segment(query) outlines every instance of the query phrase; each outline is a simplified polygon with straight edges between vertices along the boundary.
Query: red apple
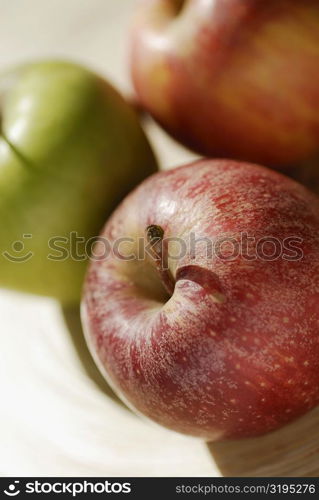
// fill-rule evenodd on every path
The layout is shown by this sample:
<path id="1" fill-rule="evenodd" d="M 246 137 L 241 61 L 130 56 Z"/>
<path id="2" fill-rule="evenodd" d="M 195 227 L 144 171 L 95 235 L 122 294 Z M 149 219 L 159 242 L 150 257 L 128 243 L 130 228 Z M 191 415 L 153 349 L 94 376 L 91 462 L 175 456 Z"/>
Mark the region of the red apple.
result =
<path id="1" fill-rule="evenodd" d="M 191 148 L 207 156 L 229 157 L 281 167 L 305 161 L 319 154 L 319 0 L 143 0 L 137 12 L 132 32 L 131 68 L 136 91 L 142 105 L 176 138 Z"/>
<path id="2" fill-rule="evenodd" d="M 196 163 L 154 175 L 145 181 L 122 202 L 106 225 L 87 276 L 82 311 L 82 318 L 88 344 L 96 362 L 115 390 L 129 405 L 153 420 L 173 430 L 209 439 L 235 438 L 259 435 L 278 428 L 317 405 L 319 401 L 319 199 L 298 183 L 278 173 L 259 166 L 227 160 L 203 160 Z"/>

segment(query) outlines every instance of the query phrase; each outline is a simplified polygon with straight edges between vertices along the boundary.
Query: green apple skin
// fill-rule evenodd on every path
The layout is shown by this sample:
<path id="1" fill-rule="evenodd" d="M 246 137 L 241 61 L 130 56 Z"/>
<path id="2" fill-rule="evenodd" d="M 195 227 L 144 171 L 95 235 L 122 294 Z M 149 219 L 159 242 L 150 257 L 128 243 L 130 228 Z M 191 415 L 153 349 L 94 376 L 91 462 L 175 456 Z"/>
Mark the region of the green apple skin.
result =
<path id="1" fill-rule="evenodd" d="M 105 220 L 120 200 L 138 183 L 156 170 L 156 160 L 133 109 L 124 100 L 106 81 L 80 65 L 61 61 L 46 61 L 25 65 L 0 77 L 1 100 L 0 105 L 1 126 L 0 145 L 0 286 L 54 297 L 65 303 L 77 302 L 80 298 L 82 283 L 88 259 L 84 257 L 84 243 L 76 256 L 68 243 L 58 243 L 63 250 L 51 250 L 53 237 L 70 239 L 70 233 L 76 234 L 87 241 L 98 234 Z"/>

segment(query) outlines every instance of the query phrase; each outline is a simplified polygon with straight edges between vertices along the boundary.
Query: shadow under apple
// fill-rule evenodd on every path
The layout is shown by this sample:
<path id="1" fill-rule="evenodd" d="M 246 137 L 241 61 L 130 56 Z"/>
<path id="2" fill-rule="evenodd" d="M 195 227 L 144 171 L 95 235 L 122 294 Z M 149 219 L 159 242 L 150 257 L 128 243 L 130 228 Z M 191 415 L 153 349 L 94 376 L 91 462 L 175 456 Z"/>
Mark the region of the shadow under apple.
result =
<path id="1" fill-rule="evenodd" d="M 257 438 L 207 443 L 208 448 L 223 476 L 230 477 L 319 477 L 319 406 L 292 423 L 279 430 Z"/>
<path id="2" fill-rule="evenodd" d="M 305 186 L 310 190 L 319 196 L 319 156 L 314 158 L 299 165 L 287 167 L 287 169 L 283 171 L 283 173 Z"/>
<path id="3" fill-rule="evenodd" d="M 119 399 L 101 374 L 95 364 L 87 347 L 82 328 L 80 314 L 80 308 L 79 304 L 74 306 L 61 306 L 63 317 L 71 338 L 73 345 L 82 364 L 86 372 L 89 377 L 105 395 L 124 408 L 129 412 L 130 412 L 129 408 Z"/>

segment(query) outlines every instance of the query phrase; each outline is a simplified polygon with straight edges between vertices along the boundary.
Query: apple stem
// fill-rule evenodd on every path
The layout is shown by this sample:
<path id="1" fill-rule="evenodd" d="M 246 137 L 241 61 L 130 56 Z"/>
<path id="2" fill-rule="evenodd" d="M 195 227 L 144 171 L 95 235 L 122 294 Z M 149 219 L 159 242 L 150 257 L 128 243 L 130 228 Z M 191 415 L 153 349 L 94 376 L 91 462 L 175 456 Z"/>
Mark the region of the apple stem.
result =
<path id="1" fill-rule="evenodd" d="M 182 11 L 185 5 L 185 0 L 173 0 L 173 4 L 175 12 L 175 15 L 178 16 Z"/>
<path id="2" fill-rule="evenodd" d="M 164 286 L 169 295 L 172 296 L 175 286 L 175 281 L 168 266 L 168 251 L 166 242 L 164 238 L 164 231 L 161 226 L 155 225 L 151 225 L 146 228 L 146 238 L 149 245 L 149 252 L 154 262 L 159 275 Z"/>

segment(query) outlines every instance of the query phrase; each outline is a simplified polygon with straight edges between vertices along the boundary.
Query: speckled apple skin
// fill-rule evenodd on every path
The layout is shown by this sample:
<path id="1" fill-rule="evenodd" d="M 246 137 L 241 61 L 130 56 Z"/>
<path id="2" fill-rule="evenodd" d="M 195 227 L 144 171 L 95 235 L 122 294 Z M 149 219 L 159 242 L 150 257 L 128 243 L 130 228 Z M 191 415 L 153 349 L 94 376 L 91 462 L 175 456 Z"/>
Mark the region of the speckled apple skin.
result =
<path id="1" fill-rule="evenodd" d="M 133 22 L 131 45 L 131 59 L 132 77 L 140 102 L 169 132 L 186 145 L 206 156 L 229 157 L 279 167 L 300 163 L 319 154 L 319 115 L 317 111 L 319 98 L 319 4 L 317 0 L 189 0 L 142 0 Z M 184 7 L 179 11 L 181 2 Z"/>
<path id="2" fill-rule="evenodd" d="M 319 200 L 302 186 L 280 174 L 259 166 L 225 160 L 203 160 L 196 163 L 154 175 L 144 182 L 123 201 L 106 225 L 103 234 L 112 244 L 117 238 L 130 237 L 135 240 L 144 235 L 145 228 L 152 224 L 161 225 L 167 237 L 179 237 L 187 241 L 192 230 L 197 238 L 209 237 L 213 242 L 226 235 L 238 238 L 241 232 L 247 232 L 250 237 L 275 237 L 282 241 L 287 237 L 301 237 L 302 258 L 294 261 L 279 256 L 276 260 L 248 259 L 241 255 L 230 261 L 217 256 L 207 259 L 204 245 L 199 243 L 193 256 L 188 252 L 178 260 L 170 260 L 170 269 L 176 281 L 174 293 L 169 299 L 161 292 L 159 278 L 148 261 L 123 260 L 135 247 L 122 247 L 120 260 L 113 253 L 107 258 L 91 263 L 86 281 L 82 306 L 82 318 L 88 344 L 99 367 L 119 395 L 132 407 L 153 420 L 173 430 L 209 439 L 235 438 L 255 436 L 277 429 L 316 406 L 319 400 Z M 206 273 L 210 278 L 199 283 L 197 278 Z"/>

